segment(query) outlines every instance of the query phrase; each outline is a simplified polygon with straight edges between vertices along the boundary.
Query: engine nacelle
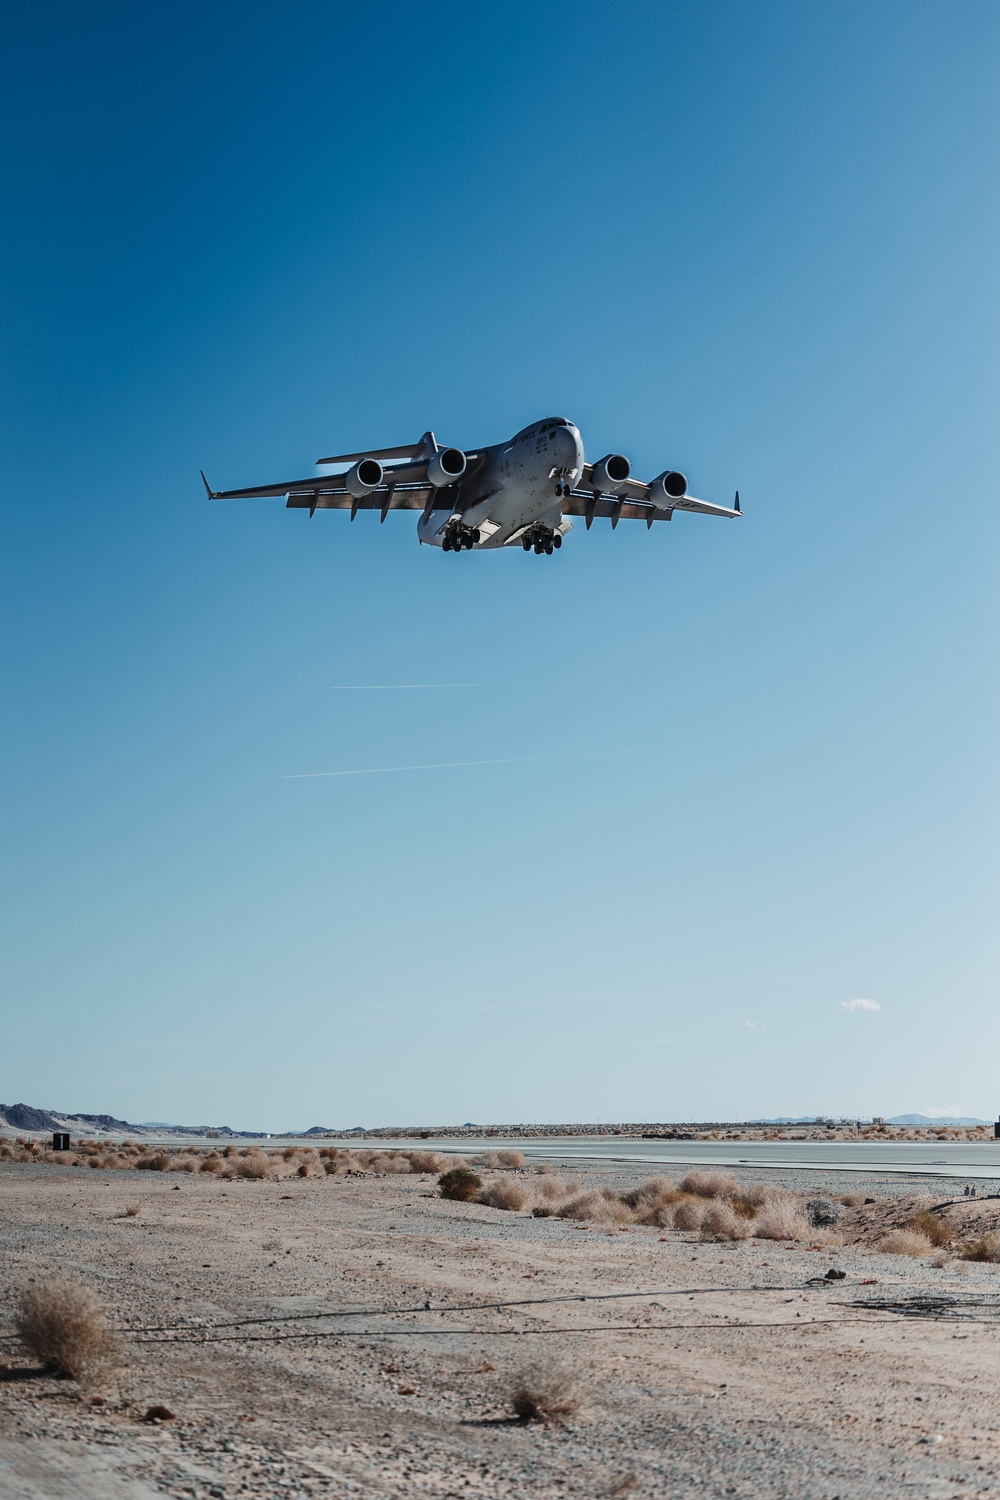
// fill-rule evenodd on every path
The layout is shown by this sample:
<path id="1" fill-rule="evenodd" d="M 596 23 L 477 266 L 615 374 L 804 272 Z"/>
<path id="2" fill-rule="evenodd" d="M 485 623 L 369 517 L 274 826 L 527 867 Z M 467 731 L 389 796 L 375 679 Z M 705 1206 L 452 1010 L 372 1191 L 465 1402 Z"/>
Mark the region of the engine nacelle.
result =
<path id="1" fill-rule="evenodd" d="M 377 489 L 383 480 L 383 466 L 377 459 L 365 458 L 360 460 L 349 470 L 344 479 L 345 486 L 355 500 L 361 500 Z"/>
<path id="2" fill-rule="evenodd" d="M 436 453 L 428 465 L 427 477 L 430 484 L 435 488 L 442 488 L 457 482 L 464 475 L 467 465 L 464 452 L 455 448 L 445 448 Z"/>
<path id="3" fill-rule="evenodd" d="M 665 471 L 650 482 L 650 499 L 658 505 L 669 506 L 672 501 L 683 498 L 687 491 L 687 480 L 685 475 L 677 471 Z"/>
<path id="4" fill-rule="evenodd" d="M 627 458 L 619 454 L 609 454 L 593 466 L 592 487 L 603 492 L 616 492 L 629 480 L 631 473 L 631 464 Z"/>

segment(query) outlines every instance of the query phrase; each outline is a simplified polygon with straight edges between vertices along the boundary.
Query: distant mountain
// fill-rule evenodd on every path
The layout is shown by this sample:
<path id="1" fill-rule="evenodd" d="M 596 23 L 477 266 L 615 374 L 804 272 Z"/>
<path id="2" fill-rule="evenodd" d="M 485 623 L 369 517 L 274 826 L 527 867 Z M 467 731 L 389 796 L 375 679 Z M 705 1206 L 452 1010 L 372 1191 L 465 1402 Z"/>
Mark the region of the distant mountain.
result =
<path id="1" fill-rule="evenodd" d="M 255 1135 L 259 1132 L 236 1132 L 225 1126 L 181 1126 L 156 1123 L 137 1125 L 106 1114 L 68 1113 L 56 1110 L 42 1109 L 20 1103 L 11 1105 L 0 1104 L 0 1134 L 13 1132 L 34 1134 L 65 1131 L 78 1136 L 96 1136 L 129 1134 L 139 1138 L 151 1132 L 181 1136 L 204 1136 L 209 1133 L 231 1137 Z"/>
<path id="2" fill-rule="evenodd" d="M 887 1118 L 886 1123 L 896 1125 L 909 1125 L 926 1127 L 955 1125 L 960 1126 L 971 1126 L 989 1124 L 993 1122 L 973 1117 L 946 1115 L 930 1115 L 918 1113 L 913 1113 Z"/>

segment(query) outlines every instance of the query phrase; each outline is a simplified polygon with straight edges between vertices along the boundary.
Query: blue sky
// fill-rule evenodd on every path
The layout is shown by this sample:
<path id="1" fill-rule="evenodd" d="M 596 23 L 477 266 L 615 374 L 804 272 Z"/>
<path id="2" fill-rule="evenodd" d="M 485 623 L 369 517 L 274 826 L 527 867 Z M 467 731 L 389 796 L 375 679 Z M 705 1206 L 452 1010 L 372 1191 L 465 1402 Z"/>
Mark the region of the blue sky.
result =
<path id="1" fill-rule="evenodd" d="M 0 1098 L 146 1120 L 223 1121 L 242 1128 L 464 1121 L 727 1118 L 788 1113 L 997 1108 L 997 206 L 999 13 L 990 3 L 693 3 L 340 6 L 41 4 L 8 17 L 2 97 L 6 138 L 2 593 L 3 979 Z M 417 546 L 413 518 L 288 514 L 277 501 L 209 505 L 197 469 L 221 489 L 309 473 L 321 453 L 412 441 L 428 426 L 449 444 L 496 441 L 548 413 L 575 419 L 592 458 L 618 448 L 644 476 L 677 465 L 706 499 L 745 502 L 742 523 L 678 516 L 669 527 L 577 527 L 557 557 L 447 555 Z M 312 780 L 296 773 L 488 760 L 509 764 Z"/>

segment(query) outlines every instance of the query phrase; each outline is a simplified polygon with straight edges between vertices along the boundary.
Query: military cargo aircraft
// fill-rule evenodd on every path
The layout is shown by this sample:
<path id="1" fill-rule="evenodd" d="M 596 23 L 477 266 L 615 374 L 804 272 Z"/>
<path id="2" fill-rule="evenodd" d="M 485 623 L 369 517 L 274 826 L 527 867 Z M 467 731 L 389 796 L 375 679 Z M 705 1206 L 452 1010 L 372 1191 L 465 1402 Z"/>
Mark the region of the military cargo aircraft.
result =
<path id="1" fill-rule="evenodd" d="M 390 510 L 419 511 L 418 541 L 448 551 L 479 550 L 521 546 L 524 550 L 552 555 L 572 526 L 569 516 L 583 517 L 588 530 L 596 517 L 610 518 L 613 529 L 620 520 L 670 521 L 676 510 L 733 518 L 742 515 L 738 490 L 732 509 L 689 496 L 684 474 L 668 469 L 647 483 L 633 478 L 629 459 L 612 452 L 593 465 L 586 462 L 579 428 L 565 418 L 551 417 L 527 426 L 509 441 L 472 450 L 441 446 L 429 431 L 416 444 L 332 456 L 317 461 L 317 465 L 351 465 L 342 473 L 216 493 L 201 475 L 210 500 L 285 496 L 287 507 L 309 510 L 349 509 L 352 522 L 360 509 L 379 511 L 382 523 Z"/>

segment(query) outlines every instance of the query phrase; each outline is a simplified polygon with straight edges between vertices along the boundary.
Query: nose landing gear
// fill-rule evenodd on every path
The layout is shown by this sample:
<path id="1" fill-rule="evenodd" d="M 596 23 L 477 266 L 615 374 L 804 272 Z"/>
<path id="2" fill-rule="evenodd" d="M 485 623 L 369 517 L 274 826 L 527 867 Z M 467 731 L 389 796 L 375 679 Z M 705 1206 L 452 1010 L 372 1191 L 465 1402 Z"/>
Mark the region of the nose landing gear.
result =
<path id="1" fill-rule="evenodd" d="M 562 537 L 560 533 L 539 524 L 526 529 L 522 534 L 521 540 L 523 549 L 528 552 L 533 549 L 536 555 L 546 554 L 551 555 L 554 550 L 558 550 L 562 544 Z"/>
<path id="2" fill-rule="evenodd" d="M 464 549 L 471 549 L 481 541 L 479 529 L 467 527 L 460 522 L 453 522 L 446 528 L 442 541 L 442 551 L 460 551 Z"/>

